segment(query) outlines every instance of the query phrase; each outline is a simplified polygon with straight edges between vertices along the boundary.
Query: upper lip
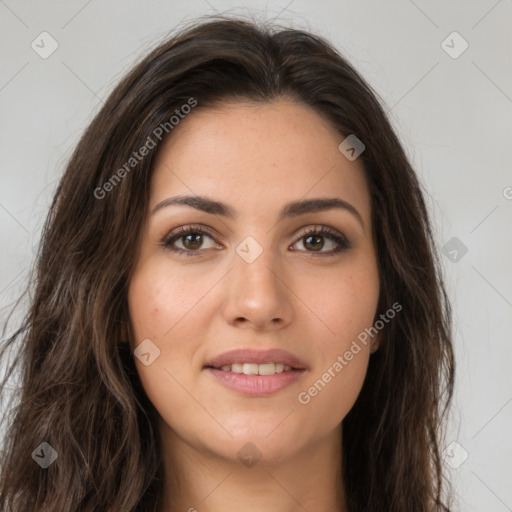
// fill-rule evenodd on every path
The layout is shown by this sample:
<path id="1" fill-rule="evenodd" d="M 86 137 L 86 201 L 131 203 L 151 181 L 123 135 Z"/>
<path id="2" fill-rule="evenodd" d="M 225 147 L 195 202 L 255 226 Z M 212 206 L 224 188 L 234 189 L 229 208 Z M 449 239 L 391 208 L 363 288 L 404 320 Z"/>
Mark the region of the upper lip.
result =
<path id="1" fill-rule="evenodd" d="M 296 356 L 290 353 L 280 349 L 260 350 L 247 348 L 243 349 L 237 349 L 220 354 L 207 361 L 204 367 L 214 367 L 218 368 L 224 365 L 236 363 L 250 363 L 254 364 L 275 363 L 282 363 L 296 369 L 306 369 L 306 365 Z"/>

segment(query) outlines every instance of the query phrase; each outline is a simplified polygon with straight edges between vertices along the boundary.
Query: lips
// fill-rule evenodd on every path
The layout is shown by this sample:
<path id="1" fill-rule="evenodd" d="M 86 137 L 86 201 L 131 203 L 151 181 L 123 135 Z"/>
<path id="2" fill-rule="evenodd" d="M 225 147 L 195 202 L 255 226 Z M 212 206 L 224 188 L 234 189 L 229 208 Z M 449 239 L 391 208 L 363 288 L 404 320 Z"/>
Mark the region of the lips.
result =
<path id="1" fill-rule="evenodd" d="M 203 369 L 220 384 L 227 388 L 240 394 L 252 397 L 264 397 L 272 395 L 293 385 L 301 379 L 308 369 L 305 363 L 293 354 L 279 349 L 264 350 L 246 349 L 236 349 L 216 356 L 207 361 Z"/>
<path id="2" fill-rule="evenodd" d="M 204 368 L 212 368 L 219 369 L 223 366 L 235 364 L 244 364 L 263 365 L 267 363 L 271 363 L 290 366 L 292 370 L 300 370 L 307 369 L 307 365 L 295 355 L 280 349 L 261 350 L 247 349 L 236 349 L 216 356 L 206 362 Z"/>

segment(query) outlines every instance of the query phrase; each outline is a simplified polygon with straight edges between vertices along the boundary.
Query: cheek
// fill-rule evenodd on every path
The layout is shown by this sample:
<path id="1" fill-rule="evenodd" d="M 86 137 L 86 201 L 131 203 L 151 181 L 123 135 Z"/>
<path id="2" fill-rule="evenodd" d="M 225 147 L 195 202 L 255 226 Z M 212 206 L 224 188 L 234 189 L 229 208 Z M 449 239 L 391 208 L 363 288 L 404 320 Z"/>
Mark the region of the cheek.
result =
<path id="1" fill-rule="evenodd" d="M 301 295 L 307 298 L 307 304 L 313 314 L 322 322 L 318 324 L 322 329 L 323 337 L 327 346 L 337 350 L 342 350 L 346 344 L 350 345 L 350 341 L 366 328 L 372 324 L 376 312 L 379 295 L 379 279 L 377 267 L 373 258 L 368 258 L 368 262 L 362 261 L 349 262 L 339 272 L 333 273 L 324 279 L 317 276 L 310 282 L 302 280 L 302 287 Z"/>
<path id="2" fill-rule="evenodd" d="M 155 258 L 152 262 L 148 261 L 144 267 L 140 268 L 131 280 L 128 295 L 129 312 L 136 339 L 135 344 L 146 338 L 150 338 L 157 343 L 165 344 L 165 340 L 172 339 L 175 331 L 183 328 L 185 323 L 190 326 L 190 322 L 183 322 L 193 310 L 195 305 L 208 289 L 208 279 L 194 279 L 182 272 L 170 272 L 168 264 Z"/>
<path id="3" fill-rule="evenodd" d="M 198 303 L 207 290 L 203 279 L 186 279 L 183 273 L 169 272 L 168 265 L 161 264 L 156 259 L 139 269 L 131 281 L 128 293 L 129 312 L 134 334 L 132 345 L 136 367 L 148 395 L 153 400 L 159 389 L 165 388 L 167 397 L 177 381 L 185 383 L 190 377 L 190 370 L 196 363 L 198 347 L 200 343 L 198 332 L 201 327 L 201 321 L 198 317 Z M 137 357 L 137 347 L 146 343 L 157 356 L 153 359 L 150 355 L 151 363 L 147 365 Z"/>
<path id="4" fill-rule="evenodd" d="M 132 352 L 143 342 L 151 341 L 149 352 L 156 351 L 150 357 L 150 364 L 146 365 L 134 354 L 134 361 L 143 389 L 153 405 L 168 424 L 180 425 L 184 409 L 193 409 L 195 404 L 186 390 L 191 388 L 190 369 L 194 362 L 194 355 L 197 351 L 200 340 L 194 333 L 198 328 L 194 315 L 194 307 L 207 290 L 207 283 L 187 278 L 182 274 L 169 272 L 168 266 L 153 259 L 150 265 L 149 260 L 144 267 L 139 267 L 131 280 L 128 292 L 129 313 L 134 335 L 131 345 Z"/>
<path id="5" fill-rule="evenodd" d="M 315 350 L 319 357 L 318 361 L 297 397 L 298 407 L 304 408 L 326 425 L 334 426 L 343 420 L 355 402 L 364 382 L 369 361 L 371 337 L 367 335 L 367 331 L 373 324 L 379 297 L 379 278 L 375 259 L 370 258 L 350 265 L 350 272 L 340 272 L 334 279 L 322 281 L 322 293 L 311 294 L 310 307 L 324 323 L 323 334 L 317 340 Z"/>
<path id="6" fill-rule="evenodd" d="M 366 374 L 370 353 L 370 339 L 365 330 L 372 326 L 378 300 L 378 288 L 372 280 L 357 280 L 353 277 L 341 279 L 335 289 L 328 287 L 327 300 L 323 304 L 323 312 L 329 327 L 328 334 L 318 338 L 315 349 L 318 357 L 317 362 L 296 398 L 299 407 L 315 418 L 327 430 L 334 427 L 342 421 L 354 404 L 361 390 Z"/>

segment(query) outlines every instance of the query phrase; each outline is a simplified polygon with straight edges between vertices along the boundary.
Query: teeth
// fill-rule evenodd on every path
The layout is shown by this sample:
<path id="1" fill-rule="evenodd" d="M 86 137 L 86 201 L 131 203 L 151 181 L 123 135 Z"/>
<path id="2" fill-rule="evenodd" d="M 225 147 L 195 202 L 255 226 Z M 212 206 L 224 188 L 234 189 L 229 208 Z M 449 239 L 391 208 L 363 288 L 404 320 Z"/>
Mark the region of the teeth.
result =
<path id="1" fill-rule="evenodd" d="M 253 365 L 257 367 L 257 373 L 259 373 L 259 375 L 272 375 L 276 373 L 275 368 L 275 364 L 273 363 L 264 363 L 266 364 L 255 365 Z"/>
<path id="2" fill-rule="evenodd" d="M 258 364 L 254 364 L 244 363 L 243 366 L 243 373 L 246 375 L 257 375 L 259 372 L 259 366 Z"/>
<path id="3" fill-rule="evenodd" d="M 231 367 L 231 371 L 237 373 L 243 373 L 243 364 L 240 364 L 236 363 L 231 365 L 226 365 L 224 366 L 229 366 Z M 224 370 L 224 367 L 223 368 Z"/>
<path id="4" fill-rule="evenodd" d="M 234 363 L 230 365 L 223 365 L 219 368 L 223 371 L 230 371 L 236 373 L 242 373 L 246 375 L 272 375 L 276 373 L 281 373 L 284 371 L 292 371 L 292 366 L 279 363 L 275 363 L 270 363 L 257 364 L 251 363 Z"/>

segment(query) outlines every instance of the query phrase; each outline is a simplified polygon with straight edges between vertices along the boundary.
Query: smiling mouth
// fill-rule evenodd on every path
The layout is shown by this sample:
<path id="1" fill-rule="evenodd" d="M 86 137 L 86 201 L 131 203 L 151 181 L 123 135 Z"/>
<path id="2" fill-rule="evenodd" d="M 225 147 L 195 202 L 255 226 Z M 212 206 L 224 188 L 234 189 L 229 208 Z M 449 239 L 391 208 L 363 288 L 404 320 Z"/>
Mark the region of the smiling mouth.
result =
<path id="1" fill-rule="evenodd" d="M 219 367 L 207 366 L 206 368 L 247 375 L 251 375 L 268 376 L 285 372 L 298 371 L 303 371 L 286 364 L 269 362 L 271 363 L 264 363 L 260 364 L 252 363 L 235 363 L 223 365 Z"/>
<path id="2" fill-rule="evenodd" d="M 270 396 L 284 389 L 298 381 L 307 370 L 303 368 L 295 368 L 289 365 L 282 363 L 236 363 L 226 364 L 219 367 L 210 365 L 203 368 L 218 382 L 225 387 L 243 395 L 254 397 L 263 397 Z"/>

